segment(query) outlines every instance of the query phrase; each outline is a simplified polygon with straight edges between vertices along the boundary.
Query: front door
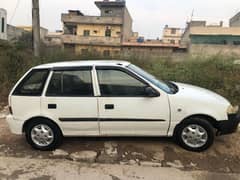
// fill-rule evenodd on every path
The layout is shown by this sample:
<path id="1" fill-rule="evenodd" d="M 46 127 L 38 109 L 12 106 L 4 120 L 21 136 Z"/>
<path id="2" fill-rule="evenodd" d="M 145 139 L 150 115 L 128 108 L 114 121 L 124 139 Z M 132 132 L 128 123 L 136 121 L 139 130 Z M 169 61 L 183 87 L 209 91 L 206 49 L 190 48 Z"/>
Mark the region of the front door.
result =
<path id="1" fill-rule="evenodd" d="M 109 67 L 96 67 L 99 86 L 101 96 L 98 98 L 99 108 L 100 134 L 104 136 L 104 135 L 115 136 L 121 135 L 132 136 L 163 136 L 167 135 L 169 124 L 170 114 L 167 94 L 162 92 L 159 97 L 147 97 L 145 90 L 149 85 L 126 70 L 121 68 Z"/>
<path id="2" fill-rule="evenodd" d="M 99 135 L 98 114 L 97 98 L 94 96 L 94 92 L 92 78 L 92 73 L 91 68 L 84 67 L 82 68 L 77 68 L 65 70 L 58 69 L 53 72 L 49 85 L 46 91 L 46 96 L 42 98 L 42 108 L 43 114 L 47 114 L 51 119 L 55 119 L 61 126 L 65 135 L 70 136 L 85 136 L 83 135 L 92 136 Z"/>

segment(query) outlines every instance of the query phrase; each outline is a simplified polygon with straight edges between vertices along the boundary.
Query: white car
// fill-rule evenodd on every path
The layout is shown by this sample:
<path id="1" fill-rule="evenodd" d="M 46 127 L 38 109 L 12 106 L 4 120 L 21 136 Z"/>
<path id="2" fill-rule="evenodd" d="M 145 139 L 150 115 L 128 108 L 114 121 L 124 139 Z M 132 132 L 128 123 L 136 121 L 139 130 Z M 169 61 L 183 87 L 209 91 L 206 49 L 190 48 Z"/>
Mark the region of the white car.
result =
<path id="1" fill-rule="evenodd" d="M 208 90 L 198 87 L 181 83 L 169 82 L 165 82 L 157 79 L 143 70 L 128 62 L 122 61 L 77 61 L 75 62 L 65 62 L 41 65 L 30 69 L 17 83 L 9 95 L 9 107 L 11 114 L 7 117 L 7 121 L 10 127 L 12 133 L 19 135 L 25 133 L 27 141 L 34 148 L 40 150 L 52 150 L 59 146 L 63 137 L 84 136 L 161 136 L 174 137 L 179 144 L 185 149 L 193 151 L 203 151 L 210 147 L 213 143 L 215 135 L 221 135 L 236 132 L 240 119 L 238 111 L 238 107 L 234 107 L 224 98 Z"/>

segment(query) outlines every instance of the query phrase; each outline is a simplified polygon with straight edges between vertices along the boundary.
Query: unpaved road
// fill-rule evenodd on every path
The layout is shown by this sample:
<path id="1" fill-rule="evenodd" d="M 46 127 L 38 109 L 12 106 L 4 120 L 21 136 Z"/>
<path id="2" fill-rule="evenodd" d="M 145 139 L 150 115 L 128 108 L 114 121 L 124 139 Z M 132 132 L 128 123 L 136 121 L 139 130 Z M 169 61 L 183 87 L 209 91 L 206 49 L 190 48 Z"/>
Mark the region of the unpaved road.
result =
<path id="1" fill-rule="evenodd" d="M 235 134 L 221 137 L 217 137 L 214 146 L 206 152 L 200 153 L 194 153 L 186 151 L 174 144 L 170 138 L 66 138 L 60 148 L 69 154 L 62 157 L 57 157 L 53 156 L 53 152 L 42 152 L 34 150 L 26 143 L 24 136 L 17 136 L 11 134 L 4 118 L 0 112 L 0 179 L 54 179 L 111 179 L 116 180 L 121 179 L 171 179 L 175 176 L 175 179 L 225 179 L 236 180 L 240 179 L 240 130 Z M 97 156 L 94 163 L 83 164 L 83 162 L 73 162 L 70 157 L 70 153 L 85 151 L 87 150 L 97 152 Z M 114 158 L 102 154 L 108 143 L 113 144 L 115 151 Z M 106 163 L 112 165 L 102 165 Z"/>
<path id="2" fill-rule="evenodd" d="M 35 180 L 48 180 L 53 179 L 62 180 L 94 180 L 174 180 L 172 179 L 185 180 L 239 180 L 240 176 L 237 174 L 232 174 L 216 173 L 196 171 L 191 172 L 181 171 L 175 168 L 165 168 L 143 167 L 135 165 L 131 166 L 125 165 L 113 165 L 87 164 L 72 162 L 65 160 L 40 160 L 36 159 L 14 158 L 4 158 L 0 157 L 0 175 L 1 179 L 15 179 L 24 180 L 28 179 Z"/>

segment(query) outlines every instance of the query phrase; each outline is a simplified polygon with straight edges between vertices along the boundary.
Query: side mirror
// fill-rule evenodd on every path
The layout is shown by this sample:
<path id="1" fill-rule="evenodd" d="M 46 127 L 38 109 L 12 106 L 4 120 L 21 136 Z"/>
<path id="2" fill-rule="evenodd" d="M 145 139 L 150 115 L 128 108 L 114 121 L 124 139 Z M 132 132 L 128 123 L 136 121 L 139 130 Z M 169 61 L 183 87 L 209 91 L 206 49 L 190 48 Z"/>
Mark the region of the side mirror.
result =
<path id="1" fill-rule="evenodd" d="M 159 97 L 160 95 L 161 94 L 151 87 L 149 86 L 145 88 L 146 95 L 149 97 Z"/>

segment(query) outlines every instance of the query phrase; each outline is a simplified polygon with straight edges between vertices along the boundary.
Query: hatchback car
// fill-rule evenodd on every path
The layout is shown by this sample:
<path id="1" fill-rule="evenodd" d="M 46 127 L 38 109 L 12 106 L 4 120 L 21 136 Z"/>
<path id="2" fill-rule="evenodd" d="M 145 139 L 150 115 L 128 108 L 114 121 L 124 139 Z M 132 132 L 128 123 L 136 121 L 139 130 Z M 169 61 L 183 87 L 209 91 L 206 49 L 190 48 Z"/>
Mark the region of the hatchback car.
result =
<path id="1" fill-rule="evenodd" d="M 152 136 L 159 136 L 174 137 L 177 143 L 187 150 L 196 151 L 203 151 L 210 147 L 213 143 L 215 135 L 221 135 L 235 132 L 238 126 L 240 119 L 238 111 L 238 107 L 234 107 L 224 98 L 208 90 L 191 85 L 173 82 L 166 82 L 159 80 L 138 67 L 128 62 L 122 61 L 79 61 L 74 62 L 65 62 L 41 65 L 30 69 L 17 83 L 9 95 L 9 107 L 11 114 L 7 117 L 7 121 L 13 134 L 21 134 L 25 133 L 27 141 L 34 148 L 40 150 L 52 150 L 59 146 L 63 137 L 76 136 Z"/>

